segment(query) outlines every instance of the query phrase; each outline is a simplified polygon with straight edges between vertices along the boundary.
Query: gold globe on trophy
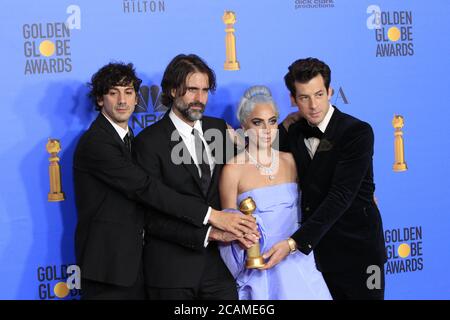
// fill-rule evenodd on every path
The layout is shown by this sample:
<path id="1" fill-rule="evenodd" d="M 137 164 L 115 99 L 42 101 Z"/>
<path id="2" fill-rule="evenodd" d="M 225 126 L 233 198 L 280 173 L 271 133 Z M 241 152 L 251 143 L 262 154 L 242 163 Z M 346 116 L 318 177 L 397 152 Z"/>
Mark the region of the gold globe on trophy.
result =
<path id="1" fill-rule="evenodd" d="M 235 29 L 233 27 L 236 21 L 236 14 L 232 11 L 225 11 L 224 15 L 223 15 L 222 19 L 226 26 L 225 32 L 226 32 L 225 42 L 226 50 L 226 60 L 224 64 L 224 70 L 228 70 L 232 71 L 235 70 L 239 70 L 240 68 L 239 62 L 237 61 L 236 54 L 236 42 L 234 33 Z"/>
<path id="2" fill-rule="evenodd" d="M 251 269 L 256 269 L 261 268 L 265 266 L 265 262 L 262 256 L 260 251 L 260 247 L 259 243 L 253 244 L 253 246 L 246 250 L 247 257 L 246 262 L 246 268 Z M 254 201 L 251 197 L 247 197 L 246 199 L 242 200 L 240 204 L 239 209 L 243 214 L 248 215 L 252 215 L 256 209 L 256 205 Z"/>
<path id="3" fill-rule="evenodd" d="M 402 129 L 404 125 L 404 118 L 400 115 L 394 115 L 392 122 L 393 127 L 395 128 L 394 137 L 394 144 L 395 162 L 392 169 L 396 172 L 401 172 L 407 170 L 407 165 L 405 161 L 404 151 L 404 147 L 403 134 Z"/>
<path id="4" fill-rule="evenodd" d="M 61 146 L 59 140 L 49 138 L 46 146 L 47 152 L 51 155 L 49 159 L 50 162 L 49 167 L 50 187 L 50 191 L 48 194 L 48 201 L 53 202 L 64 201 L 65 199 L 64 194 L 61 189 L 61 178 L 59 162 L 60 158 L 56 155 L 61 151 Z"/>

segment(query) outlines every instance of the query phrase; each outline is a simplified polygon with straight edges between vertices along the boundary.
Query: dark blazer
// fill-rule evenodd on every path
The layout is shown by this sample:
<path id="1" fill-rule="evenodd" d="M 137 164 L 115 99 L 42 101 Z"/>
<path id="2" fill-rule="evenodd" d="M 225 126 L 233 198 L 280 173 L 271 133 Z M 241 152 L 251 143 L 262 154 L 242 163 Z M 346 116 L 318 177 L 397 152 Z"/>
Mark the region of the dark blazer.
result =
<path id="1" fill-rule="evenodd" d="M 210 147 L 216 163 L 212 174 L 212 178 L 208 193 L 204 195 L 201 188 L 201 183 L 197 168 L 170 118 L 169 119 L 169 110 L 160 121 L 145 129 L 135 138 L 134 149 L 137 162 L 149 175 L 161 180 L 168 186 L 182 194 L 194 197 L 206 204 L 216 209 L 220 209 L 220 199 L 218 189 L 218 179 L 226 159 L 227 153 L 222 151 L 231 146 L 226 131 L 227 127 L 225 122 L 221 119 L 203 116 L 202 125 L 204 136 Z M 221 274 L 225 274 L 232 280 L 231 275 L 222 260 L 215 242 L 210 242 L 206 249 L 203 245 L 204 236 L 200 243 L 192 241 L 190 248 L 182 238 L 192 233 L 192 224 L 198 228 L 203 227 L 203 220 L 208 210 L 204 210 L 202 220 L 192 221 L 184 225 L 173 219 L 164 225 L 151 218 L 165 213 L 153 209 L 149 214 L 146 224 L 145 266 L 146 284 L 151 287 L 166 288 L 188 288 L 197 287 L 205 268 Z M 221 137 L 209 140 L 206 133 L 208 129 L 215 129 Z M 184 163 L 177 163 L 171 158 L 172 152 L 185 158 Z M 168 195 L 161 195 L 169 201 L 177 201 Z M 181 209 L 185 207 L 185 203 L 177 202 Z M 201 239 L 196 235 L 195 239 Z"/>
<path id="2" fill-rule="evenodd" d="M 136 202 L 137 201 L 148 207 L 163 211 L 166 215 L 154 218 L 155 223 L 165 224 L 165 220 L 172 216 L 181 221 L 195 222 L 197 226 L 201 224 L 208 207 L 203 201 L 179 194 L 159 181 L 150 178 L 144 170 L 133 163 L 131 154 L 113 127 L 103 115 L 99 114 L 97 118 L 79 140 L 74 157 L 73 167 L 74 171 L 75 197 L 78 215 L 75 239 L 76 260 L 81 269 L 82 277 L 91 280 L 123 286 L 131 286 L 136 280 L 139 266 L 142 258 L 145 212 Z M 197 234 L 190 234 L 181 239 L 188 246 L 195 246 L 206 233 L 206 227 Z"/>
<path id="3" fill-rule="evenodd" d="M 373 166 L 372 162 L 374 142 L 374 135 L 370 125 L 340 111 L 336 107 L 312 161 L 304 142 L 304 137 L 299 128 L 299 123 L 291 125 L 288 133 L 280 125 L 280 149 L 292 152 L 297 165 L 301 196 L 301 206 L 302 212 L 301 227 L 292 236 L 302 253 L 309 254 L 313 248 L 318 269 L 323 272 L 339 272 L 351 270 L 360 270 L 364 273 L 369 265 L 375 264 L 381 266 L 386 260 L 382 220 L 374 198 Z"/>

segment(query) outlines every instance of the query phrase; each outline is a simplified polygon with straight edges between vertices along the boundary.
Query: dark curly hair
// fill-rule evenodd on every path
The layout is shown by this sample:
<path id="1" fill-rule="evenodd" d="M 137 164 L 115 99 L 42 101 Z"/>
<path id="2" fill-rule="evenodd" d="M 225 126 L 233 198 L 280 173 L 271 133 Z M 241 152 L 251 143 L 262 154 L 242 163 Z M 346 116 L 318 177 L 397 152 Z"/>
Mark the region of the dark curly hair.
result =
<path id="1" fill-rule="evenodd" d="M 174 99 L 171 94 L 171 92 L 174 88 L 178 97 L 183 96 L 186 92 L 186 79 L 189 74 L 195 72 L 205 73 L 208 77 L 209 83 L 209 91 L 214 92 L 216 88 L 216 80 L 214 71 L 198 56 L 194 54 L 184 55 L 186 54 L 181 54 L 174 57 L 165 70 L 161 83 L 162 92 L 161 99 L 162 104 L 168 107 L 172 105 Z"/>
<path id="2" fill-rule="evenodd" d="M 89 96 L 95 105 L 95 110 L 100 110 L 101 108 L 98 104 L 97 100 L 107 93 L 113 86 L 127 86 L 132 84 L 137 95 L 142 81 L 142 80 L 136 76 L 135 70 L 132 63 L 126 64 L 122 62 L 112 62 L 100 68 L 92 77 L 91 82 L 87 84 L 90 88 Z"/>
<path id="3" fill-rule="evenodd" d="M 297 60 L 289 66 L 288 71 L 284 78 L 285 83 L 292 96 L 295 98 L 296 96 L 295 82 L 304 83 L 308 82 L 315 77 L 320 74 L 323 78 L 326 89 L 328 90 L 330 85 L 331 79 L 331 71 L 328 65 L 316 58 L 309 57 L 309 58 Z"/>

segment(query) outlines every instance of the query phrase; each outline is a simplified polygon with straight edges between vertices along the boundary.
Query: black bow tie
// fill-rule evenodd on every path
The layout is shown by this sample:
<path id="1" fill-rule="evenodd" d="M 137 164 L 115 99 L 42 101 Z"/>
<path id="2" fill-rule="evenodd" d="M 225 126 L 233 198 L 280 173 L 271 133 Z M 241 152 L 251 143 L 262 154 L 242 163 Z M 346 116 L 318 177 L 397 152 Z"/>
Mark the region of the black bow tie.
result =
<path id="1" fill-rule="evenodd" d="M 305 138 L 309 138 L 314 137 L 320 139 L 322 138 L 323 134 L 323 132 L 317 127 L 313 127 L 308 124 L 306 120 L 302 119 L 299 125 L 301 133 L 303 134 Z"/>

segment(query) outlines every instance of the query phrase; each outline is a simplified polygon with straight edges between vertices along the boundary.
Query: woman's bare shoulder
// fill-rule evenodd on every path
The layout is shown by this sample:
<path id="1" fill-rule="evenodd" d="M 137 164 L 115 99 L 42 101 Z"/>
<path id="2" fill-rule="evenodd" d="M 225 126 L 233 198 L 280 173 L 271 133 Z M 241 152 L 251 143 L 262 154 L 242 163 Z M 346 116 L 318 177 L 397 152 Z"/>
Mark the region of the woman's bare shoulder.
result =
<path id="1" fill-rule="evenodd" d="M 226 164 L 224 166 L 223 170 L 225 174 L 236 175 L 240 175 L 241 171 L 245 168 L 243 168 L 245 164 L 245 153 L 241 153 L 228 160 Z"/>
<path id="2" fill-rule="evenodd" d="M 280 159 L 281 159 L 290 163 L 291 163 L 295 164 L 295 160 L 292 154 L 293 153 L 288 152 L 284 152 L 280 151 L 279 153 Z"/>
<path id="3" fill-rule="evenodd" d="M 230 159 L 226 162 L 225 166 L 232 165 L 230 166 L 234 166 L 238 164 L 245 164 L 246 160 L 245 152 L 242 152 L 238 154 L 237 155 Z"/>

